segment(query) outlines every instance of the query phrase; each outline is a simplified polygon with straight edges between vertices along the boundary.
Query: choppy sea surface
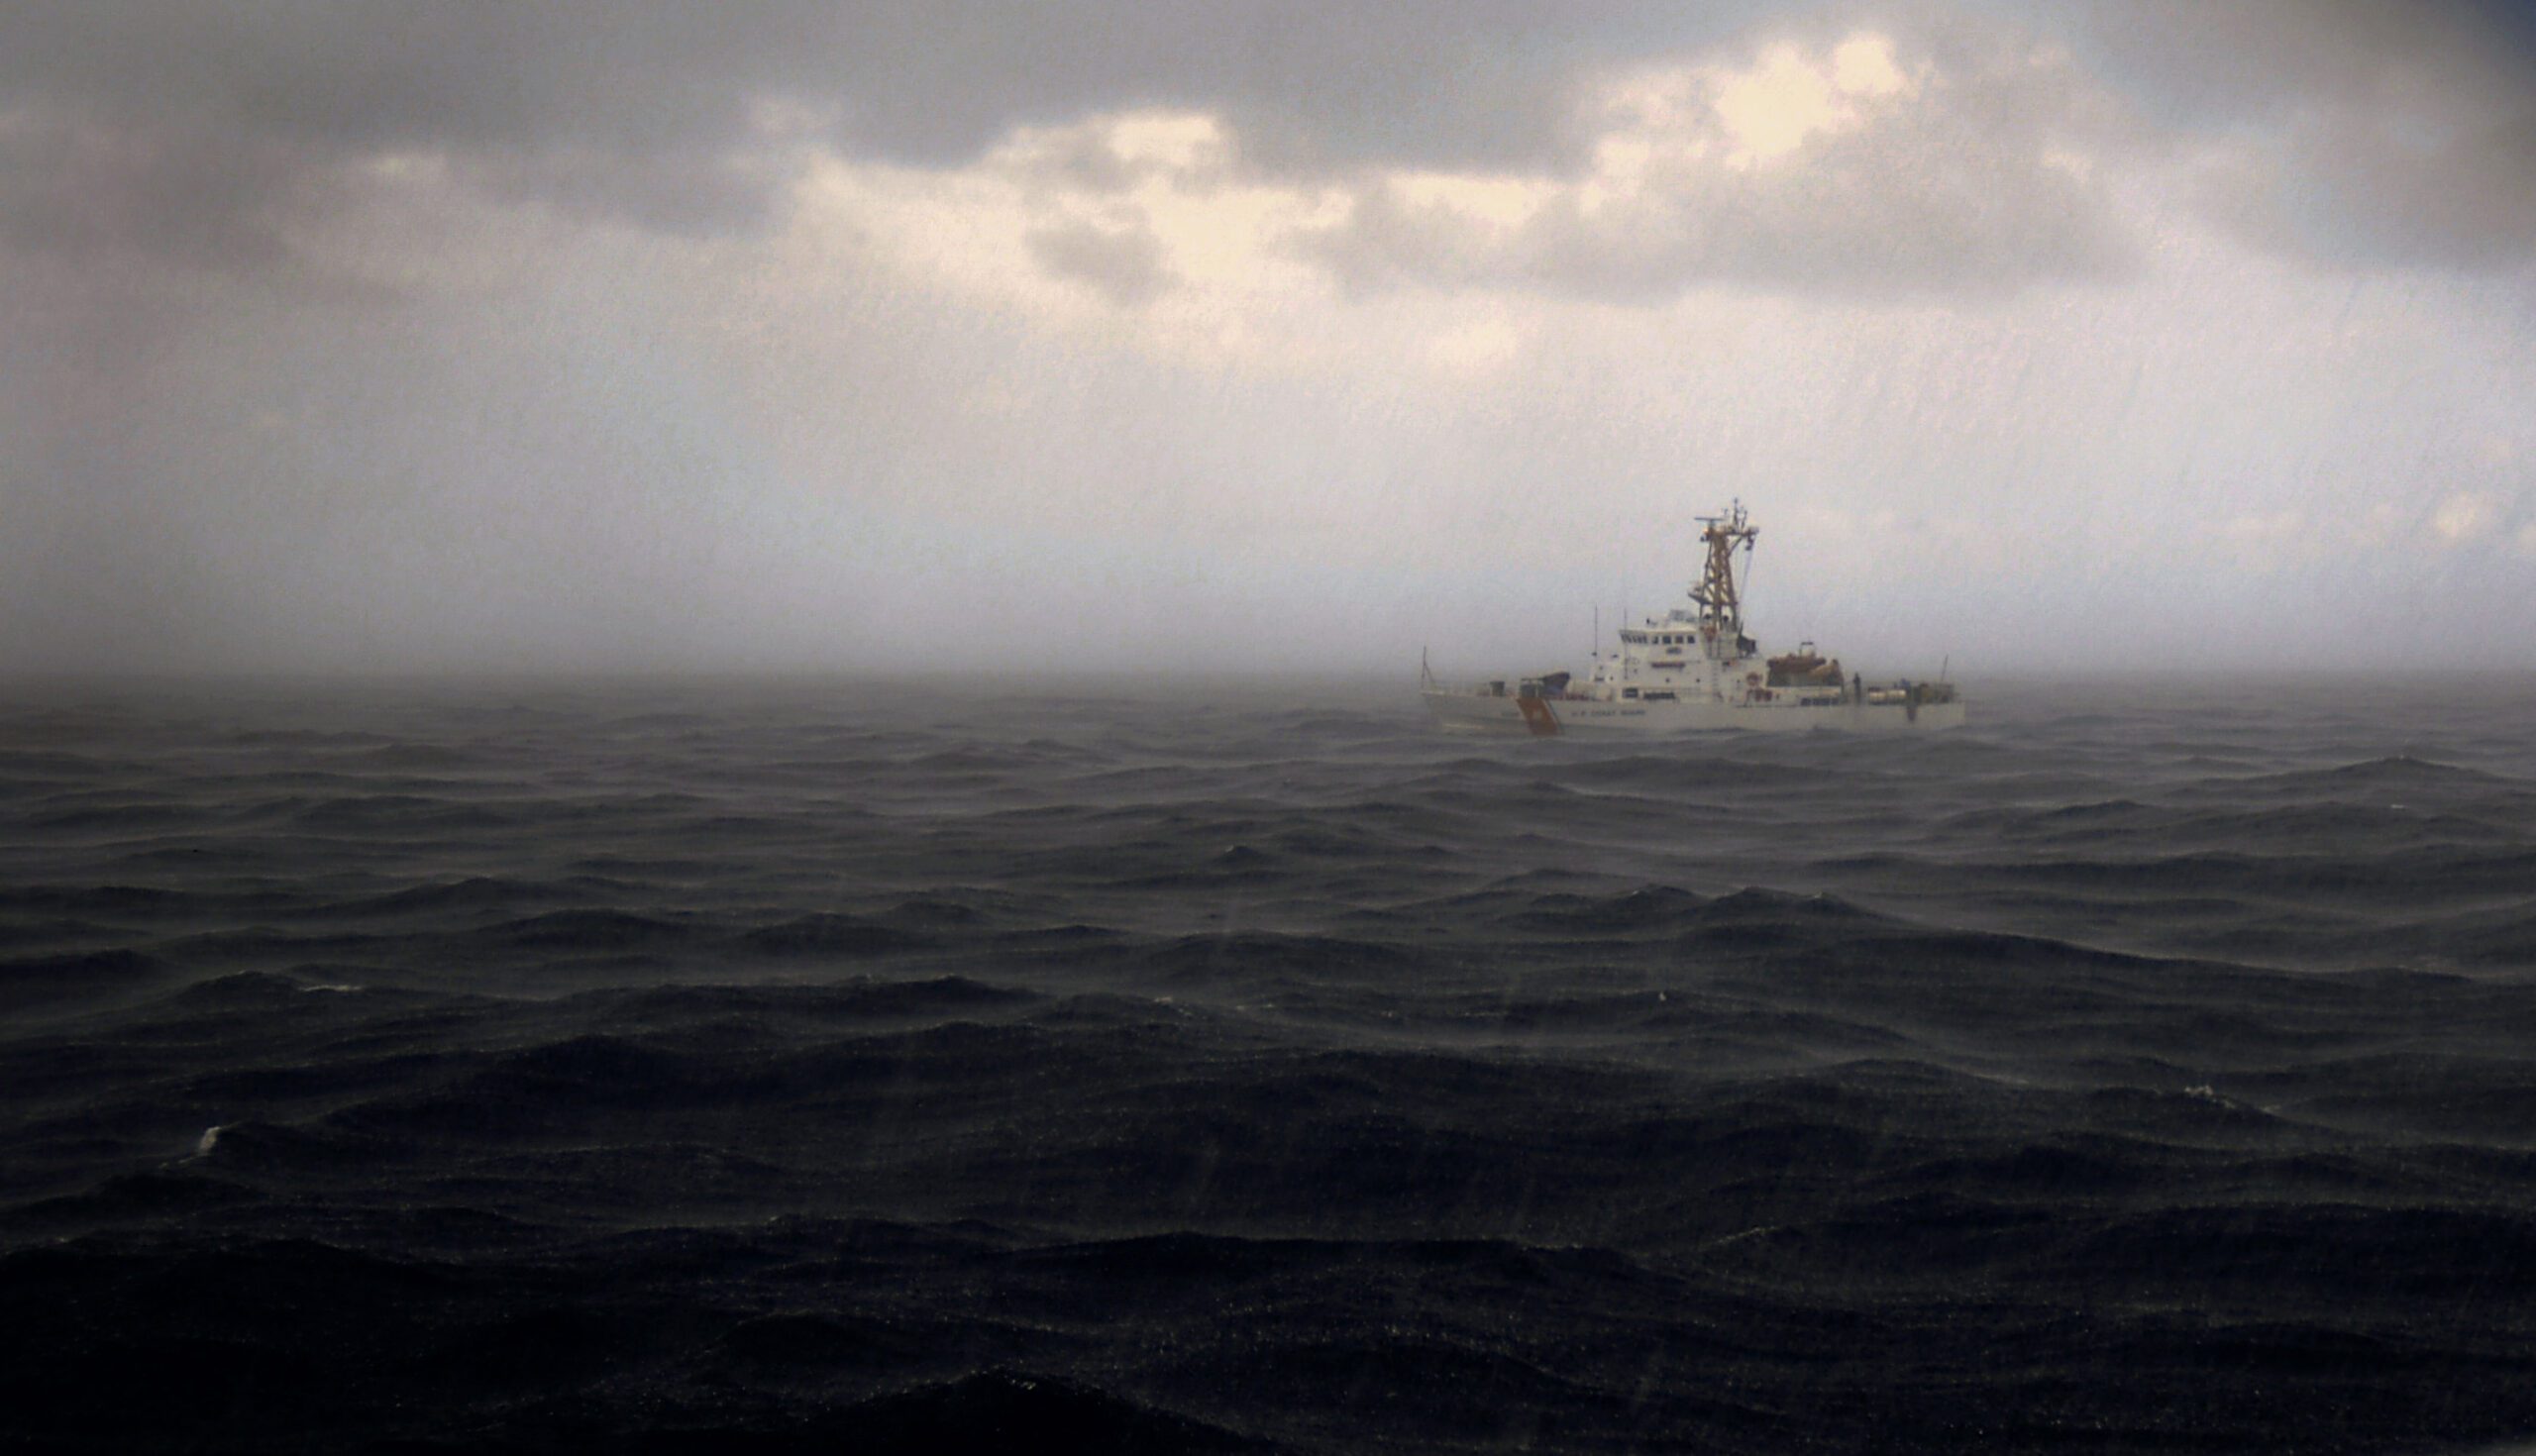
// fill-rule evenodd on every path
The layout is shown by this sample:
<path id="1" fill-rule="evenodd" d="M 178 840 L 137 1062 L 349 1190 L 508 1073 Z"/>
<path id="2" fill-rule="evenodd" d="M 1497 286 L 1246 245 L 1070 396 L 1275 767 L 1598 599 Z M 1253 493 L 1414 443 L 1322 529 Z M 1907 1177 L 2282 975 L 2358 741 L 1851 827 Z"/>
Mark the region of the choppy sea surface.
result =
<path id="1" fill-rule="evenodd" d="M 2471 1450 L 2536 1435 L 2536 681 L 1967 684 L 1975 721 L 1955 734 L 1533 741 L 1437 737 L 1405 684 L 992 692 L 848 682 L 15 685 L 0 708 L 0 1446 L 55 1451 L 577 1450 L 2382 1452 Z"/>

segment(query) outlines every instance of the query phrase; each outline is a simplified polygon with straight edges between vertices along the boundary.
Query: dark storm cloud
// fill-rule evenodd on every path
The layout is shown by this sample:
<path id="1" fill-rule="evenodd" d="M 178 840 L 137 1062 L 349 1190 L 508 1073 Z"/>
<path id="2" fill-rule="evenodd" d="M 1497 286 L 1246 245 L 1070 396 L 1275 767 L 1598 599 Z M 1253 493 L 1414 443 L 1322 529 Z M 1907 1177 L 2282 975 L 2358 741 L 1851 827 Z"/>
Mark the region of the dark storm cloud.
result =
<path id="1" fill-rule="evenodd" d="M 431 152 L 488 192 L 684 234 L 756 228 L 772 215 L 790 174 L 764 122 L 770 102 L 846 152 L 928 166 L 967 161 L 1012 127 L 1136 106 L 1190 106 L 1222 115 L 1251 169 L 1325 177 L 1382 164 L 1573 176 L 1586 160 L 1576 103 L 1582 78 L 1628 60 L 1688 53 L 1727 38 L 1831 40 L 1851 24 L 1881 26 L 1909 39 L 2027 24 L 2014 9 L 1965 12 L 1915 0 L 1853 13 L 1588 0 L 1547 8 L 1523 0 L 1432 0 L 1365 7 L 1221 0 L 979 4 L 550 0 L 517 6 L 425 0 L 88 0 L 9 7 L 0 22 L 0 200 L 13 247 L 90 250 L 103 243 L 238 267 L 282 261 L 291 225 L 358 192 L 344 173 L 381 156 Z M 2486 262 L 2523 257 L 2536 230 L 2536 114 L 2526 109 L 2527 27 L 2488 5 L 2125 2 L 2084 13 L 2091 52 L 2189 125 L 2262 114 L 2293 125 L 2270 171 L 2217 175 L 2229 212 L 2280 247 L 2348 224 L 2337 246 L 2387 260 Z M 1888 137 L 1826 155 L 1825 195 L 1699 195 L 1696 228 L 1658 221 L 1653 239 L 1605 236 L 1580 225 L 1541 239 L 1529 268 L 1544 283 L 1618 294 L 1712 275 L 1853 281 L 1882 266 L 1928 288 L 1972 279 L 2100 273 L 2119 254 L 2085 192 L 2031 167 L 2049 111 L 2010 108 L 1916 142 Z M 1419 259 L 1371 239 L 1350 266 L 1360 284 Z M 1778 268 L 1789 243 L 1828 221 L 1835 236 Z M 2067 12 L 2036 11 L 2032 26 L 2065 27 Z M 1370 211 L 1367 229 L 1412 226 Z"/>
<path id="2" fill-rule="evenodd" d="M 2474 267 L 2520 265 L 2536 253 L 2536 7 L 2480 1 L 2391 5 L 2376 0 L 2119 0 L 2087 12 L 2082 34 L 2092 57 L 2119 80 L 2190 126 L 2215 129 L 2254 123 L 2278 130 L 2283 139 L 2266 164 L 2235 166 L 2213 180 L 2213 209 L 2262 243 L 2353 263 L 2420 263 Z"/>
<path id="3" fill-rule="evenodd" d="M 229 271 L 256 271 L 287 258 L 285 237 L 292 224 L 319 215 L 336 203 L 342 191 L 327 155 L 277 138 L 218 136 L 198 130 L 38 114 L 0 122 L 0 244 L 26 251 L 92 256 L 136 247 L 191 264 Z"/>
<path id="4" fill-rule="evenodd" d="M 744 226 L 762 217 L 780 173 L 732 159 L 752 148 L 754 104 L 785 99 L 834 119 L 832 137 L 850 150 L 932 165 L 967 159 L 1014 123 L 1064 121 L 1092 110 L 1155 103 L 1221 107 L 1243 124 L 1257 158 L 1291 163 L 1416 157 L 1429 162 L 1539 157 L 1557 143 L 1563 77 L 1576 61 L 1687 32 L 1619 2 L 1562 6 L 1554 25 L 1516 1 L 1306 10 L 1249 0 L 1155 6 L 1132 0 L 983 6 L 748 0 L 720 5 L 551 0 L 527 6 L 392 0 L 374 4 L 100 0 L 72 5 L 12 7 L 0 23 L 0 107 L 53 132 L 87 130 L 167 150 L 181 139 L 295 164 L 212 167 L 227 183 L 194 200 L 207 228 L 259 233 L 258 217 L 329 164 L 402 151 L 442 150 L 478 162 L 512 195 L 549 193 L 575 207 L 610 204 L 637 218 Z M 46 189 L 112 184 L 112 170 L 12 178 L 9 210 L 42 206 Z M 54 157 L 79 162 L 95 146 Z"/>
<path id="5" fill-rule="evenodd" d="M 529 156 L 501 154 L 466 160 L 459 175 L 491 196 L 518 201 L 540 201 L 577 216 L 617 218 L 658 233 L 701 236 L 758 226 L 778 214 L 784 186 L 796 170 L 781 158 L 759 155 L 713 156 L 689 150 L 643 155 L 580 149 L 554 149 Z"/>
<path id="6" fill-rule="evenodd" d="M 2079 11 L 2083 39 L 2129 84 L 2201 121 L 2218 122 L 2309 106 L 2335 108 L 2399 101 L 2410 91 L 2523 87 L 2536 53 L 2536 9 L 2482 0 L 2426 0 L 2402 5 L 2371 0 L 2110 0 Z"/>
<path id="7" fill-rule="evenodd" d="M 103 3 L 13 9 L 0 24 L 0 109 L 12 133 L 34 135 L 0 182 L 0 211 L 67 210 L 71 222 L 19 243 L 90 244 L 108 240 L 195 260 L 208 242 L 229 258 L 281 255 L 279 222 L 361 161 L 404 152 L 448 152 L 499 195 L 547 197 L 577 212 L 595 208 L 678 230 L 750 224 L 765 215 L 780 173 L 744 156 L 752 99 L 830 83 L 814 57 L 835 49 L 841 21 L 827 5 L 670 6 L 643 13 L 595 5 Z"/>
<path id="8" fill-rule="evenodd" d="M 848 28 L 835 6 L 822 4 L 619 5 L 571 0 L 532 6 L 393 0 L 382 3 L 278 3 L 274 0 L 98 0 L 74 6 L 16 7 L 0 26 L 0 84 L 11 91 L 178 123 L 188 120 L 358 151 L 441 144 L 467 150 L 532 150 L 561 145 L 609 146 L 637 152 L 684 149 L 739 134 L 744 98 L 766 89 L 817 82 Z"/>

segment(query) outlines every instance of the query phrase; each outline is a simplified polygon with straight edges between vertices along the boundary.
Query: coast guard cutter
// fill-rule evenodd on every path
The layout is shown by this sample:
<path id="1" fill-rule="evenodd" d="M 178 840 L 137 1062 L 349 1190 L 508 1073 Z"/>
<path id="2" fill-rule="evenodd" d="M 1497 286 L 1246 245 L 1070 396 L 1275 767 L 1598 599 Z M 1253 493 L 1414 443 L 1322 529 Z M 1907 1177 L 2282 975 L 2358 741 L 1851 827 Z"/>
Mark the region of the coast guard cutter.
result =
<path id="1" fill-rule="evenodd" d="M 1447 730 L 1529 732 L 1542 737 L 1567 732 L 1660 733 L 1707 729 L 1917 731 L 1958 727 L 1966 708 L 1951 682 L 1868 682 L 1804 643 L 1793 653 L 1768 658 L 1744 629 L 1735 560 L 1741 552 L 1747 567 L 1757 534 L 1740 500 L 1720 515 L 1700 517 L 1707 554 L 1702 579 L 1688 591 L 1690 605 L 1620 630 L 1617 654 L 1598 654 L 1588 678 L 1579 684 L 1566 671 L 1460 685 L 1441 683 L 1422 667 L 1423 696 L 1436 725 Z"/>

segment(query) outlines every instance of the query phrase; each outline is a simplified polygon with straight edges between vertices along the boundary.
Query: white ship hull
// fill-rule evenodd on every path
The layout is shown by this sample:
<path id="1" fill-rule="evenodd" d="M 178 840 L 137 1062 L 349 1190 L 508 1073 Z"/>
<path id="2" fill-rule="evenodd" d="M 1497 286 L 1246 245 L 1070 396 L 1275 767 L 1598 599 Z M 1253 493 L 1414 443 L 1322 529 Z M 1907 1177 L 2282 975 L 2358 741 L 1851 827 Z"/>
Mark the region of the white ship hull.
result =
<path id="1" fill-rule="evenodd" d="M 1446 731 L 1535 735 L 1653 735 L 1718 730 L 1915 732 L 1960 727 L 1966 719 L 1962 701 L 1908 703 L 1840 702 L 1825 704 L 1782 702 L 1742 704 L 1713 701 L 1640 702 L 1507 696 L 1429 689 L 1423 696 L 1435 726 Z"/>

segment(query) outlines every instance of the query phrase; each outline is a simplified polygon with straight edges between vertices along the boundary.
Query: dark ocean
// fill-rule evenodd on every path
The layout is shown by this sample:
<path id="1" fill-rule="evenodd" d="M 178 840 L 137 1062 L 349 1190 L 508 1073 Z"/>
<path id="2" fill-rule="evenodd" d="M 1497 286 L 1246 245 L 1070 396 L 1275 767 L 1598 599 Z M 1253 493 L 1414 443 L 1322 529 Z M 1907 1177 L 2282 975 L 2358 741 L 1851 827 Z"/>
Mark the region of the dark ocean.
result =
<path id="1" fill-rule="evenodd" d="M 1406 682 L 986 693 L 879 682 L 16 685 L 0 706 L 0 1446 L 58 1451 L 2466 1452 L 2536 1436 L 2536 681 L 2458 680 L 1967 685 L 1974 725 L 1953 735 L 1587 741 L 1436 737 Z"/>

